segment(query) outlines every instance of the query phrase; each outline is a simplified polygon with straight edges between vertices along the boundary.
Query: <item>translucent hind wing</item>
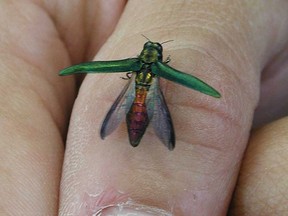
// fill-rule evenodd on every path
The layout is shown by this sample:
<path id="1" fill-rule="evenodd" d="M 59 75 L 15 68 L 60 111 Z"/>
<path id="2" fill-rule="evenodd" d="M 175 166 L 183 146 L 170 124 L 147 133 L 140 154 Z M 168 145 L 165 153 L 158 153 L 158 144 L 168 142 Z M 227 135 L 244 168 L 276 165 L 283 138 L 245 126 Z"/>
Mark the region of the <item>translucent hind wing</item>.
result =
<path id="1" fill-rule="evenodd" d="M 147 112 L 153 126 L 155 132 L 158 138 L 163 142 L 165 146 L 167 146 L 169 150 L 173 150 L 175 146 L 175 136 L 173 124 L 171 116 L 164 97 L 159 85 L 159 78 L 155 77 L 151 86 L 150 87 L 146 102 L 147 106 Z"/>
<path id="2" fill-rule="evenodd" d="M 100 135 L 102 139 L 111 134 L 119 125 L 122 122 L 126 115 L 128 113 L 133 102 L 135 97 L 135 74 L 133 74 L 126 86 L 124 88 L 119 95 L 111 107 L 106 116 L 102 124 L 101 130 L 100 131 Z"/>

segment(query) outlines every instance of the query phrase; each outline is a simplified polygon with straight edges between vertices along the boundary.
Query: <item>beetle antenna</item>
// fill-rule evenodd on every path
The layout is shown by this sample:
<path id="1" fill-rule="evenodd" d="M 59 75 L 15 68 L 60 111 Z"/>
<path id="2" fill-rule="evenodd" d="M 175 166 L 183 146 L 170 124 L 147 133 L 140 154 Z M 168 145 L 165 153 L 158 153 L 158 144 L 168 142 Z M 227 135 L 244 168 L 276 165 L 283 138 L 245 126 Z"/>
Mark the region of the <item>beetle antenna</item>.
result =
<path id="1" fill-rule="evenodd" d="M 171 42 L 175 40 L 168 40 L 163 42 L 162 41 L 161 45 L 165 43 Z"/>
<path id="2" fill-rule="evenodd" d="M 143 37 L 149 41 L 152 41 L 150 39 L 143 34 L 141 34 Z"/>

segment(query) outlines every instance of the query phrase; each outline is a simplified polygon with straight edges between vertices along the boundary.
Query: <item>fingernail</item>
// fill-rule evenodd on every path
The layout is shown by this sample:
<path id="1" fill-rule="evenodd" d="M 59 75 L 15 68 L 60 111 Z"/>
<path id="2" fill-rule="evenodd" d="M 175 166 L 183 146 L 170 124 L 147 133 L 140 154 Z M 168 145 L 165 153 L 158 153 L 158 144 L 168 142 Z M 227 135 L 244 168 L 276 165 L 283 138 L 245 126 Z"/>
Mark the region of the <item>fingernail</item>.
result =
<path id="1" fill-rule="evenodd" d="M 172 214 L 162 209 L 161 209 L 154 207 L 147 206 L 128 202 L 129 203 L 120 203 L 116 205 L 113 205 L 104 207 L 95 214 L 95 216 L 172 216 Z"/>

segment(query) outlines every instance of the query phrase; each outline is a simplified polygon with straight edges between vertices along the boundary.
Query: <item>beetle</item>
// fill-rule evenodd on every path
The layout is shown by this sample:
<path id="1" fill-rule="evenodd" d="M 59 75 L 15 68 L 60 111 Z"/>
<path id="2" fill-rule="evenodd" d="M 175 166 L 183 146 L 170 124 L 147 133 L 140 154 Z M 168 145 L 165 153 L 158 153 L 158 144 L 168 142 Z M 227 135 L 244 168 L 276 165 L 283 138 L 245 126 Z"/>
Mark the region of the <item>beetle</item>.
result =
<path id="1" fill-rule="evenodd" d="M 126 72 L 129 80 L 128 84 L 123 89 L 109 110 L 104 120 L 100 131 L 100 135 L 102 139 L 111 134 L 120 124 L 126 115 L 126 120 L 130 144 L 134 147 L 138 146 L 150 122 L 153 126 L 155 132 L 158 137 L 169 150 L 173 150 L 175 146 L 175 134 L 171 116 L 167 106 L 162 92 L 159 85 L 159 77 L 161 77 L 213 97 L 217 98 L 221 97 L 220 93 L 212 87 L 196 77 L 192 75 L 184 73 L 169 66 L 168 63 L 170 59 L 163 61 L 163 48 L 161 43 L 148 40 L 145 44 L 139 56 L 135 58 L 129 58 L 120 60 L 104 61 L 98 61 L 86 62 L 71 66 L 60 71 L 59 75 L 63 76 L 80 73 L 103 73 Z"/>

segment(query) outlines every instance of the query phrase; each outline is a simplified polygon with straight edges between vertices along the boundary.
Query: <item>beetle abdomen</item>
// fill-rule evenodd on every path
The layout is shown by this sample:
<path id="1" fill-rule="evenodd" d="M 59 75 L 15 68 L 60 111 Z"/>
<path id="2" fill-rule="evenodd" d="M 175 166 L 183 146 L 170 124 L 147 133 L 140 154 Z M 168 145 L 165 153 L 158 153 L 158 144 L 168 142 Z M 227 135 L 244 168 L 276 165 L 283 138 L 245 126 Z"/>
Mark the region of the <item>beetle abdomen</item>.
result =
<path id="1" fill-rule="evenodd" d="M 147 88 L 141 86 L 136 88 L 136 95 L 133 103 L 126 117 L 127 127 L 129 136 L 130 144 L 134 147 L 135 147 L 140 143 L 141 139 L 143 136 L 149 123 L 149 119 L 148 116 L 145 102 L 148 90 Z"/>

